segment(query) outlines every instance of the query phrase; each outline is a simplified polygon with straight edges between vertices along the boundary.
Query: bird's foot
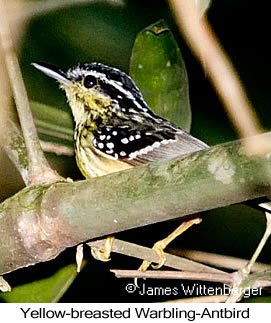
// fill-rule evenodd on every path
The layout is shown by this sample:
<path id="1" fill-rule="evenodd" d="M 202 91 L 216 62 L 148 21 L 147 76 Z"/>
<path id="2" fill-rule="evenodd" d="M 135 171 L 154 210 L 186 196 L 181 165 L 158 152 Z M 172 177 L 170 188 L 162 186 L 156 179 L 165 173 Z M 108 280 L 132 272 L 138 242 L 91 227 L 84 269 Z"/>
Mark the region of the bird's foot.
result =
<path id="1" fill-rule="evenodd" d="M 202 220 L 200 218 L 197 218 L 184 222 L 176 229 L 169 235 L 165 238 L 155 243 L 152 249 L 155 250 L 159 257 L 159 260 L 157 265 L 153 265 L 151 261 L 145 260 L 143 261 L 141 265 L 138 269 L 139 271 L 144 272 L 148 269 L 151 264 L 154 269 L 158 269 L 162 267 L 166 262 L 166 257 L 164 251 L 168 244 L 172 241 L 178 236 L 195 224 L 199 224 Z M 139 287 L 138 286 L 137 282 L 137 278 L 135 278 L 134 282 L 135 286 Z"/>
<path id="2" fill-rule="evenodd" d="M 111 236 L 110 236 L 105 239 L 104 251 L 101 251 L 94 247 L 91 247 L 91 253 L 94 258 L 101 261 L 106 262 L 111 260 L 110 256 L 112 248 L 113 243 L 115 238 Z"/>

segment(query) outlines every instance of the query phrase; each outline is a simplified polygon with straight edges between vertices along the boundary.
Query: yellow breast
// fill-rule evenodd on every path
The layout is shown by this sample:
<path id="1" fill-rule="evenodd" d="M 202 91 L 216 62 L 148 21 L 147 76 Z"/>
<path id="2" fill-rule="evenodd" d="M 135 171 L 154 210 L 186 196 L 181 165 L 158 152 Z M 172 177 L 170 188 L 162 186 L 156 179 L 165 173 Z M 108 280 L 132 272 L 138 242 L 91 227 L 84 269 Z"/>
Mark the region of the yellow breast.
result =
<path id="1" fill-rule="evenodd" d="M 95 153 L 91 148 L 86 148 L 80 147 L 76 154 L 76 158 L 77 164 L 79 168 L 83 175 L 87 178 L 101 176 L 120 171 L 133 167 L 133 166 L 118 160 L 112 160 Z"/>
<path id="2" fill-rule="evenodd" d="M 93 136 L 90 132 L 87 138 L 83 139 L 78 136 L 76 142 L 76 158 L 77 164 L 81 172 L 86 178 L 102 176 L 112 173 L 120 171 L 133 167 L 133 166 L 119 160 L 113 159 L 108 156 L 108 157 L 103 153 L 97 150 L 92 144 L 92 138 Z"/>

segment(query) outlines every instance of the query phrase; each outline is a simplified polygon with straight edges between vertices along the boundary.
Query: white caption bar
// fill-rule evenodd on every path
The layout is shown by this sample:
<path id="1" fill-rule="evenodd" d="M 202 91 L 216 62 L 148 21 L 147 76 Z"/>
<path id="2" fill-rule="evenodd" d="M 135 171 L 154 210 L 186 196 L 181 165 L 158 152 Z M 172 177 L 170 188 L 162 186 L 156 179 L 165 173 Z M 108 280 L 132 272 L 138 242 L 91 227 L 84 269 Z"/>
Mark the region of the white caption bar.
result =
<path id="1" fill-rule="evenodd" d="M 270 322 L 269 314 L 270 304 L 179 304 L 175 303 L 169 304 L 155 304 L 150 304 L 0 304 L 1 314 L 1 321 L 6 322 L 18 322 L 25 323 L 38 321 L 42 318 L 42 322 L 74 322 L 78 321 L 83 322 L 126 322 L 131 320 L 135 322 L 139 321 L 144 322 L 163 322 L 167 321 L 186 322 L 216 322 L 220 321 L 224 322 L 229 320 L 237 322 L 256 322 L 260 321 L 261 323 Z"/>

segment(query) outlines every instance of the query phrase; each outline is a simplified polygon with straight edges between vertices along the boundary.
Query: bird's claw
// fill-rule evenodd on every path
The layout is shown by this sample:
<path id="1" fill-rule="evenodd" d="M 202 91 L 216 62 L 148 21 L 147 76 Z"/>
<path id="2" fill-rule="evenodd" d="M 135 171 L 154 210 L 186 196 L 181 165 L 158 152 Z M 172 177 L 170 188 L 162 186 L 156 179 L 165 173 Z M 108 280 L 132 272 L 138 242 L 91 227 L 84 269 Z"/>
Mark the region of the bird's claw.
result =
<path id="1" fill-rule="evenodd" d="M 112 248 L 113 243 L 115 238 L 111 236 L 109 236 L 105 239 L 104 250 L 105 251 L 100 251 L 100 250 L 94 247 L 91 247 L 91 253 L 93 257 L 97 260 L 101 261 L 106 262 L 111 260 L 110 256 Z"/>
<path id="2" fill-rule="evenodd" d="M 157 253 L 159 257 L 159 261 L 157 265 L 153 265 L 151 261 L 145 260 L 143 261 L 141 265 L 138 269 L 138 271 L 144 272 L 148 269 L 151 264 L 152 268 L 157 269 L 161 268 L 166 262 L 166 258 L 165 254 L 163 250 L 163 246 L 161 245 L 161 241 L 159 241 L 155 243 L 152 249 Z M 138 282 L 138 278 L 135 278 L 134 280 L 134 284 L 138 289 L 139 287 Z"/>
<path id="3" fill-rule="evenodd" d="M 166 238 L 159 241 L 155 243 L 152 249 L 157 253 L 159 257 L 159 261 L 157 265 L 152 265 L 152 262 L 145 260 L 142 263 L 138 270 L 142 272 L 144 272 L 148 269 L 151 264 L 152 268 L 157 269 L 161 268 L 166 262 L 166 257 L 164 251 L 168 244 L 172 241 L 178 236 L 184 232 L 193 225 L 195 224 L 199 224 L 202 220 L 199 218 L 194 218 L 196 219 L 189 220 L 184 222 L 176 229 L 169 235 Z M 138 287 L 137 280 L 137 278 L 135 278 L 134 283 L 136 287 Z"/>
<path id="4" fill-rule="evenodd" d="M 97 260 L 101 261 L 106 262 L 111 260 L 111 258 L 106 255 L 105 256 L 105 252 L 103 252 L 97 249 L 98 248 L 91 247 L 91 253 L 94 259 L 95 258 Z"/>

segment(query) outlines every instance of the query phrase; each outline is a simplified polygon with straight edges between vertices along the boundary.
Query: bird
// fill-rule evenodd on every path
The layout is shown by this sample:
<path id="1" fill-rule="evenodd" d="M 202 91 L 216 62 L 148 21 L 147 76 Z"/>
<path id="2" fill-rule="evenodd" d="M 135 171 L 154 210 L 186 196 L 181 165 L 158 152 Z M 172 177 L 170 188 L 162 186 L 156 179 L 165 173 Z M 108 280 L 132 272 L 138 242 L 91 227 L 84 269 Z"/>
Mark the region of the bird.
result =
<path id="1" fill-rule="evenodd" d="M 132 78 L 127 74 L 117 68 L 98 63 L 84 63 L 78 64 L 65 70 L 47 63 L 33 62 L 33 66 L 59 83 L 61 89 L 64 90 L 73 115 L 75 124 L 74 135 L 76 162 L 82 174 L 87 178 L 98 177 L 156 161 L 170 159 L 208 148 L 207 144 L 191 135 L 171 122 L 155 114 L 144 99 L 142 93 Z M 198 217 L 184 222 L 172 233 L 165 238 L 157 242 L 153 247 L 159 255 L 159 264 L 153 268 L 160 268 L 166 260 L 163 250 L 175 238 L 194 224 L 201 222 Z M 110 253 L 114 237 L 107 237 L 104 253 L 92 248 L 93 257 L 106 262 L 110 259 Z M 139 270 L 145 271 L 150 265 L 150 261 L 144 260 Z"/>

